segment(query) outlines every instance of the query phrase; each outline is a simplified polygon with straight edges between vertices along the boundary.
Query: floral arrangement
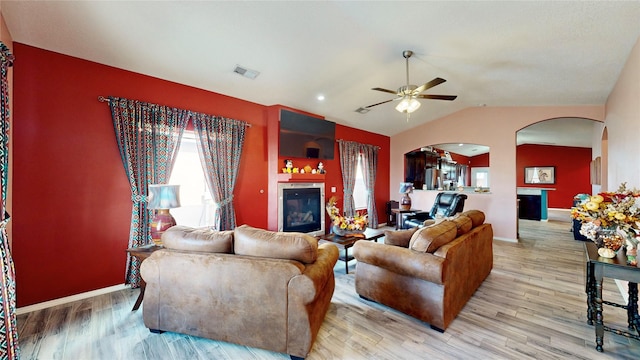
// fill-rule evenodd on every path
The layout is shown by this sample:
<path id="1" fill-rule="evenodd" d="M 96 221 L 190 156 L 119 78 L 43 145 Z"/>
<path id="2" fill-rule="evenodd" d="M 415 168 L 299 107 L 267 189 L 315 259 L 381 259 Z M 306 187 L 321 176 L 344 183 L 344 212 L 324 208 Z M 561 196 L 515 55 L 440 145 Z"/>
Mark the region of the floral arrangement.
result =
<path id="1" fill-rule="evenodd" d="M 595 240 L 598 234 L 607 230 L 617 230 L 618 233 L 622 233 L 630 245 L 634 246 L 638 244 L 638 240 L 636 237 L 640 232 L 640 191 L 634 189 L 629 191 L 626 187 L 626 183 L 622 183 L 616 192 L 603 192 L 588 198 L 580 204 L 572 209 L 571 215 L 573 219 L 576 219 L 582 222 L 580 233 L 590 239 Z"/>
<path id="2" fill-rule="evenodd" d="M 327 203 L 326 208 L 328 214 L 332 221 L 332 225 L 342 230 L 351 231 L 364 231 L 368 224 L 368 215 L 363 215 L 356 212 L 356 216 L 350 217 L 346 217 L 341 215 L 340 211 L 337 207 L 337 198 L 334 196 L 332 196 Z"/>

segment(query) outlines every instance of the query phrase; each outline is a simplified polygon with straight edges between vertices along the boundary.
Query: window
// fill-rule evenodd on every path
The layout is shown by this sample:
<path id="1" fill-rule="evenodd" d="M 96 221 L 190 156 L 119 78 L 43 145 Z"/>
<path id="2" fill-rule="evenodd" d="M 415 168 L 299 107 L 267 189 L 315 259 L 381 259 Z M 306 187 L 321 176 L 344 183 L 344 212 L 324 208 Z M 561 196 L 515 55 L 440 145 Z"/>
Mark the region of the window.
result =
<path id="1" fill-rule="evenodd" d="M 471 169 L 471 186 L 476 187 L 481 187 L 486 188 L 490 187 L 489 174 L 489 167 L 475 167 Z"/>
<path id="2" fill-rule="evenodd" d="M 354 205 L 356 210 L 367 210 L 367 190 L 364 179 L 363 174 L 363 160 L 361 155 L 359 155 L 356 172 L 356 178 L 353 195 L 354 199 Z"/>
<path id="3" fill-rule="evenodd" d="M 214 226 L 214 216 L 215 206 L 207 185 L 199 156 L 194 131 L 185 131 L 181 140 L 180 148 L 173 168 L 169 184 L 180 185 L 180 200 L 181 206 L 170 211 L 176 220 L 177 224 L 182 225 L 195 227 L 210 226 Z"/>

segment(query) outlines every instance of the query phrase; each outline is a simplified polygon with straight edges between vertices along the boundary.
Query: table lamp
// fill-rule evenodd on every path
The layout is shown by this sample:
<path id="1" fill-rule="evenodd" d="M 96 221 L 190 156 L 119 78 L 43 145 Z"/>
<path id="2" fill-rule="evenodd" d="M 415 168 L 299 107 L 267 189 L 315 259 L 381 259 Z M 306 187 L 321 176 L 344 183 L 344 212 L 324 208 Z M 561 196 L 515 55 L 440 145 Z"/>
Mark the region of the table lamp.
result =
<path id="1" fill-rule="evenodd" d="M 176 225 L 176 221 L 170 213 L 168 209 L 180 207 L 179 194 L 179 185 L 153 184 L 149 186 L 149 192 L 148 209 L 155 210 L 155 214 L 150 224 L 151 234 L 153 242 L 158 246 L 162 245 L 161 237 L 164 232 L 169 228 Z"/>
<path id="2" fill-rule="evenodd" d="M 412 205 L 410 196 L 409 195 L 413 190 L 413 183 L 409 182 L 401 182 L 400 185 L 399 193 L 403 195 L 400 201 L 399 207 L 401 211 L 407 211 L 411 209 L 411 205 Z"/>

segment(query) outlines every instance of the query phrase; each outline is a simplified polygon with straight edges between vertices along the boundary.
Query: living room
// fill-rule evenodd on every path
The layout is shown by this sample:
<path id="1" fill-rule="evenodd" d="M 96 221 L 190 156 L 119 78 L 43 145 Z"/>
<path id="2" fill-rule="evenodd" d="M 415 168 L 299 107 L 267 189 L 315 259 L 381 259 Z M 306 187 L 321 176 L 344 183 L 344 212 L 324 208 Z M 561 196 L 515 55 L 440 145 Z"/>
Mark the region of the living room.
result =
<path id="1" fill-rule="evenodd" d="M 102 289 L 122 286 L 126 262 L 125 252 L 131 219 L 131 193 L 114 138 L 109 106 L 96 100 L 98 96 L 117 96 L 179 107 L 250 122 L 234 200 L 238 222 L 269 229 L 270 179 L 281 169 L 280 161 L 268 158 L 275 143 L 269 136 L 269 127 L 280 108 L 323 116 L 313 108 L 292 107 L 286 100 L 268 105 L 148 75 L 143 69 L 127 70 L 50 50 L 48 44 L 26 44 L 12 37 L 12 23 L 4 20 L 7 2 L 3 1 L 0 10 L 2 17 L 1 41 L 9 46 L 16 59 L 11 75 L 12 156 L 8 207 L 12 216 L 9 232 L 16 269 L 17 302 L 19 308 Z M 640 76 L 640 45 L 636 28 L 629 28 L 635 35 L 617 72 L 609 74 L 615 82 L 604 102 L 582 104 L 519 106 L 501 105 L 474 106 L 448 113 L 445 109 L 433 120 L 391 135 L 363 130 L 357 119 L 336 124 L 336 138 L 379 146 L 378 173 L 375 189 L 378 218 L 385 219 L 385 203 L 391 199 L 399 199 L 398 184 L 403 181 L 403 155 L 426 145 L 461 142 L 490 146 L 491 194 L 470 196 L 466 208 L 483 210 L 493 227 L 495 240 L 517 242 L 517 199 L 518 175 L 516 136 L 518 130 L 543 120 L 567 117 L 595 120 L 592 159 L 600 155 L 609 167 L 601 185 L 588 189 L 594 193 L 626 182 L 631 186 L 640 186 L 639 163 L 635 156 L 640 150 L 637 140 L 640 112 L 637 103 L 640 93 L 637 80 Z M 339 158 L 325 162 L 327 189 L 334 187 L 339 195 L 343 189 Z M 436 193 L 416 191 L 412 196 L 414 208 L 428 209 Z M 406 123 L 404 115 L 396 113 L 395 121 Z M 399 76 L 403 67 L 389 72 Z M 400 56 L 389 51 L 386 57 Z M 427 105 L 418 111 L 430 111 Z"/>

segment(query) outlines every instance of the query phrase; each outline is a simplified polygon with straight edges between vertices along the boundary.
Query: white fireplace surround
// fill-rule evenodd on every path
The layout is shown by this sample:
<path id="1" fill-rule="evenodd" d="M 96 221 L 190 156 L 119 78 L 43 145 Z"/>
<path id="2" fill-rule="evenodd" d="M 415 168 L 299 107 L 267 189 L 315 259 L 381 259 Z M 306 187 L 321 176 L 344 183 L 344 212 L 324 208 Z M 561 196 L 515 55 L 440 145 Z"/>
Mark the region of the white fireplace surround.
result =
<path id="1" fill-rule="evenodd" d="M 278 231 L 283 231 L 284 218 L 283 209 L 284 208 L 283 203 L 284 199 L 283 192 L 284 189 L 301 189 L 316 188 L 320 189 L 320 197 L 319 201 L 320 207 L 320 224 L 321 222 L 320 230 L 307 233 L 312 236 L 319 236 L 325 234 L 325 213 L 326 213 L 324 201 L 325 196 L 324 183 L 312 183 L 286 182 L 279 182 L 277 186 L 278 198 L 278 214 L 277 221 Z"/>

